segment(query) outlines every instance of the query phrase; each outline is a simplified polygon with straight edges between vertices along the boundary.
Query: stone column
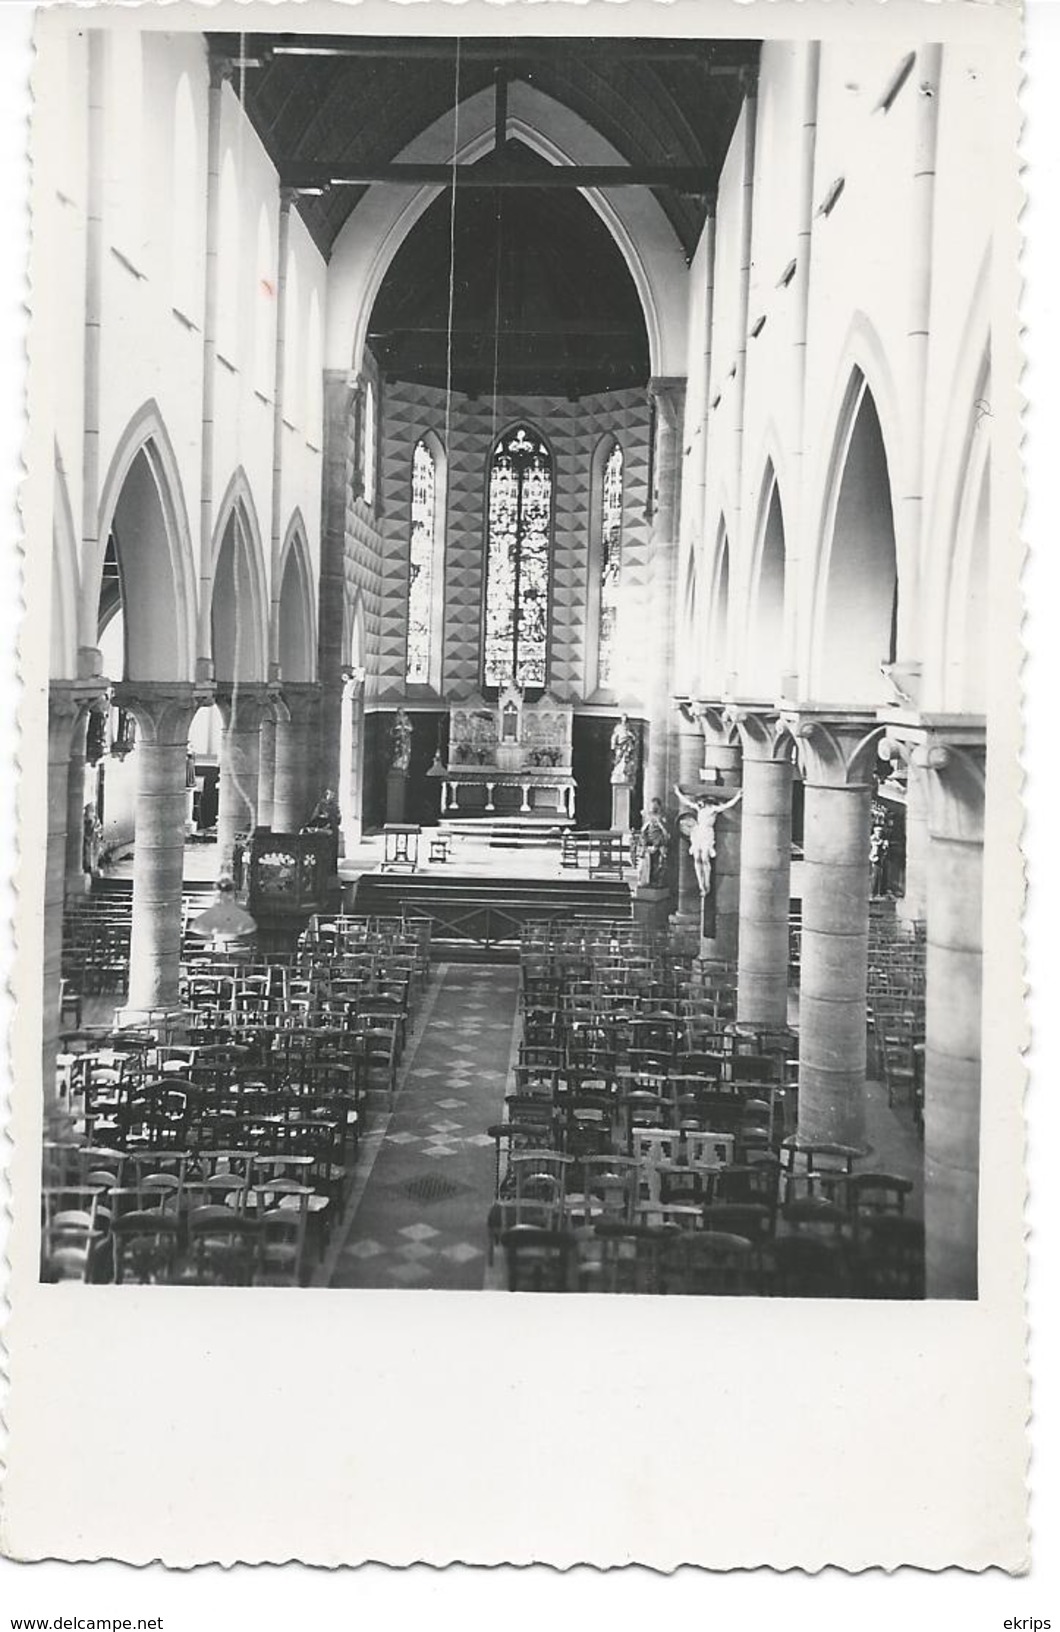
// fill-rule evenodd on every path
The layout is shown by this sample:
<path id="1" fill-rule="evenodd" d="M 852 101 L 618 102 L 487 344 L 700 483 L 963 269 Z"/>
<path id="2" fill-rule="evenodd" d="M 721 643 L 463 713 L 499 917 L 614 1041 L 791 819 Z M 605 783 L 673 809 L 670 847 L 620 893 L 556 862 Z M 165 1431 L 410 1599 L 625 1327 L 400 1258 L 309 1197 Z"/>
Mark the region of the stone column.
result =
<path id="1" fill-rule="evenodd" d="M 269 705 L 265 687 L 258 683 L 241 683 L 236 686 L 219 688 L 216 700 L 223 724 L 220 752 L 217 835 L 219 872 L 231 869 L 235 842 L 239 833 L 253 831 L 258 819 L 257 809 L 260 768 L 260 729 Z"/>
<path id="2" fill-rule="evenodd" d="M 366 653 L 352 650 L 353 591 L 346 579 L 346 508 L 352 501 L 355 438 L 356 398 L 348 372 L 329 370 L 323 376 L 323 444 L 320 537 L 320 579 L 317 677 L 321 683 L 321 776 L 324 783 L 340 790 L 340 805 L 349 794 L 340 787 L 340 756 L 343 665 L 366 662 Z"/>
<path id="3" fill-rule="evenodd" d="M 718 816 L 715 827 L 715 855 L 711 871 L 711 888 L 704 905 L 700 957 L 709 962 L 731 962 L 737 959 L 739 928 L 739 898 L 742 802 Z M 703 767 L 708 774 L 700 786 L 731 799 L 741 788 L 741 747 L 738 733 L 723 704 L 699 703 L 697 710 L 703 741 Z"/>
<path id="4" fill-rule="evenodd" d="M 801 712 L 783 718 L 799 745 L 805 789 L 798 1136 L 805 1141 L 858 1146 L 863 1143 L 866 1060 L 866 1016 L 872 776 L 881 729 L 870 714 Z"/>
<path id="5" fill-rule="evenodd" d="M 74 900 L 88 891 L 90 881 L 84 867 L 84 794 L 88 708 L 82 707 L 71 727 L 71 741 L 68 765 L 65 856 L 65 892 L 68 900 Z"/>
<path id="6" fill-rule="evenodd" d="M 743 747 L 739 904 L 738 1021 L 779 1030 L 787 1027 L 792 812 L 792 740 L 786 729 L 779 729 L 776 712 L 744 708 L 734 712 Z"/>
<path id="7" fill-rule="evenodd" d="M 273 822 L 274 832 L 297 833 L 318 800 L 321 790 L 317 788 L 318 760 L 316 739 L 321 687 L 313 682 L 286 683 L 282 689 L 283 704 L 278 713 L 275 734 L 275 764 Z"/>
<path id="8" fill-rule="evenodd" d="M 48 723 L 47 826 L 43 915 L 42 998 L 42 1080 L 45 1104 L 54 1100 L 59 1029 L 59 1001 L 63 932 L 63 915 L 67 884 L 69 807 L 72 803 L 70 786 L 77 769 L 76 755 L 71 753 L 76 736 L 81 733 L 81 767 L 84 763 L 84 721 L 91 702 L 100 694 L 99 686 L 91 682 L 53 681 L 49 688 Z M 79 858 L 82 832 L 82 806 L 78 798 L 76 817 L 76 834 Z"/>
<path id="9" fill-rule="evenodd" d="M 212 701 L 212 689 L 187 682 L 126 682 L 115 687 L 115 700 L 135 713 L 140 732 L 138 744 L 139 772 L 137 795 L 129 985 L 126 1014 L 130 1019 L 145 1011 L 175 1008 L 178 1004 L 182 889 L 186 810 L 186 762 L 189 729 L 196 710 Z"/>
<path id="10" fill-rule="evenodd" d="M 675 648 L 675 606 L 686 381 L 682 378 L 655 378 L 649 383 L 656 414 L 651 552 L 653 581 L 651 647 L 653 656 L 649 676 L 649 736 L 643 786 L 643 809 L 648 810 L 652 797 L 658 797 L 665 807 L 670 801 L 671 766 L 676 758 L 672 714 L 673 673 Z"/>
<path id="11" fill-rule="evenodd" d="M 912 756 L 928 783 L 930 847 L 927 874 L 927 978 L 925 1073 L 925 1215 L 927 1296 L 974 1299 L 978 1283 L 978 1214 L 982 1028 L 983 872 L 985 785 L 985 743 L 983 731 L 968 730 L 960 742 L 933 734 Z"/>
<path id="12" fill-rule="evenodd" d="M 698 937 L 700 926 L 701 898 L 690 849 L 676 822 L 673 827 L 673 841 L 677 854 L 677 904 L 673 920 L 675 929 L 694 930 Z M 703 736 L 694 717 L 686 706 L 681 706 L 678 733 L 678 784 L 691 795 L 701 786 L 699 773 L 703 765 Z M 672 810 L 674 802 L 672 789 L 668 789 L 664 803 Z"/>
<path id="13" fill-rule="evenodd" d="M 904 894 L 897 902 L 897 915 L 909 923 L 924 923 L 927 915 L 927 876 L 929 837 L 928 826 L 928 802 L 925 771 L 914 755 L 908 765 L 905 816 L 905 839 L 906 853 Z"/>
<path id="14" fill-rule="evenodd" d="M 273 811 L 276 753 L 277 699 L 268 695 L 262 717 L 259 735 L 259 747 L 256 826 L 270 829 L 273 824 Z"/>

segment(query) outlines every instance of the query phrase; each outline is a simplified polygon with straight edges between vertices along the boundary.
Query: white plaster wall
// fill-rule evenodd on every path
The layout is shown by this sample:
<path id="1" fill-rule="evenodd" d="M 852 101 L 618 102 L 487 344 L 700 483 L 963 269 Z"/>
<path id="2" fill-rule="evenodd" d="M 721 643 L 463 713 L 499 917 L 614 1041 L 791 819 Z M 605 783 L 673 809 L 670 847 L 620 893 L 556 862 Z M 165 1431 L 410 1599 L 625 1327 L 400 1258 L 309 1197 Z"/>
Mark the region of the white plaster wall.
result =
<path id="1" fill-rule="evenodd" d="M 975 433 L 990 312 L 988 200 L 998 151 L 994 57 L 988 48 L 945 46 L 938 104 L 939 129 L 932 248 L 932 288 L 926 380 L 916 373 L 908 339 L 913 295 L 912 240 L 916 124 L 924 70 L 921 55 L 888 112 L 879 103 L 906 53 L 899 44 L 871 42 L 821 47 L 804 394 L 796 348 L 798 276 L 785 288 L 780 277 L 797 252 L 797 205 L 808 45 L 766 44 L 758 87 L 749 330 L 766 318 L 758 336 L 748 339 L 742 470 L 737 470 L 739 379 L 730 373 L 739 349 L 739 255 L 742 200 L 742 127 L 737 127 L 722 175 L 717 208 L 712 377 L 707 422 L 709 457 L 701 517 L 683 516 L 682 537 L 702 539 L 699 671 L 709 689 L 725 687 L 721 654 L 708 650 L 717 543 L 724 518 L 730 544 L 730 681 L 738 693 L 754 628 L 751 588 L 767 472 L 776 469 L 787 541 L 785 673 L 798 672 L 798 695 L 809 700 L 811 653 L 835 449 L 845 391 L 856 365 L 872 388 L 888 455 L 903 602 L 898 658 L 925 662 L 925 705 L 942 680 L 934 676 L 950 578 L 962 481 L 967 481 L 968 437 Z M 924 436 L 914 449 L 906 433 L 918 390 L 925 390 Z M 924 498 L 920 539 L 912 537 L 903 495 L 919 489 Z M 842 177 L 844 190 L 829 214 L 818 213 L 831 185 Z M 685 482 L 695 474 L 695 457 L 688 451 Z M 690 403 L 698 401 L 690 357 Z M 686 427 L 686 449 L 695 437 L 695 424 Z M 881 677 L 879 702 L 890 696 Z"/>
<path id="2" fill-rule="evenodd" d="M 200 34 L 103 31 L 104 156 L 103 160 L 98 499 L 134 418 L 153 401 L 172 448 L 179 504 L 188 518 L 195 581 L 199 580 L 208 78 L 206 43 Z M 89 32 L 70 14 L 38 17 L 35 98 L 34 242 L 32 263 L 35 359 L 30 391 L 38 422 L 49 427 L 63 467 L 76 535 L 97 526 L 96 505 L 84 514 L 84 344 Z M 222 153 L 233 156 L 237 213 L 230 229 L 239 257 L 224 268 L 240 318 L 237 343 L 216 366 L 213 519 L 236 472 L 243 472 L 264 548 L 267 579 L 272 521 L 273 405 L 255 361 L 255 320 L 275 320 L 277 175 L 239 106 L 237 85 L 222 90 Z M 284 433 L 279 542 L 297 511 L 304 521 L 316 590 L 319 567 L 322 353 L 327 268 L 294 209 L 288 248 L 298 296 L 290 315 L 290 366 L 295 372 L 294 406 Z M 36 459 L 28 472 L 26 506 L 37 534 L 50 536 L 55 508 L 53 459 Z M 89 633 L 100 562 L 79 563 L 85 602 L 81 636 Z M 190 97 L 195 137 L 177 142 L 177 96 L 183 78 Z M 74 674 L 76 641 L 57 642 L 52 672 Z M 261 266 L 257 221 L 263 203 L 268 213 L 270 253 Z M 310 307 L 319 313 L 311 379 Z"/>

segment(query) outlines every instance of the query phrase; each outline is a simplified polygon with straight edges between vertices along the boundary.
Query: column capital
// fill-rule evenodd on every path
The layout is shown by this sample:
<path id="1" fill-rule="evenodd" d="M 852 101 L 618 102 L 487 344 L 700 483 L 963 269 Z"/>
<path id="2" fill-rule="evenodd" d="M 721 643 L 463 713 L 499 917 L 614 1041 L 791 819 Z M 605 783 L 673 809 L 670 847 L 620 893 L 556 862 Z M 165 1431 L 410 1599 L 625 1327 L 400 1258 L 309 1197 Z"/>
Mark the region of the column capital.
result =
<path id="1" fill-rule="evenodd" d="M 277 717 L 297 724 L 306 721 L 321 698 L 322 688 L 319 682 L 284 682 L 272 692 L 272 700 L 277 710 Z"/>
<path id="2" fill-rule="evenodd" d="M 697 700 L 691 705 L 705 743 L 712 746 L 739 746 L 739 737 L 734 722 L 728 718 L 729 702 L 725 699 L 715 701 Z"/>
<path id="3" fill-rule="evenodd" d="M 928 825 L 931 836 L 982 845 L 984 839 L 986 784 L 986 749 L 985 730 L 975 736 L 967 730 L 957 732 L 929 732 L 912 753 L 912 764 L 928 772 Z"/>
<path id="4" fill-rule="evenodd" d="M 888 753 L 915 769 L 928 773 L 929 830 L 934 836 L 982 843 L 985 808 L 986 763 L 986 729 L 984 717 L 909 713 L 888 722 L 883 743 Z"/>
<path id="5" fill-rule="evenodd" d="M 872 711 L 830 710 L 819 708 L 795 708 L 780 712 L 779 719 L 796 743 L 804 779 L 811 785 L 855 790 L 870 787 L 878 746 L 885 730 Z"/>
<path id="6" fill-rule="evenodd" d="M 788 725 L 777 708 L 764 705 L 733 703 L 726 708 L 726 717 L 739 733 L 745 759 L 769 762 L 791 762 L 796 750 L 796 742 Z"/>
<path id="7" fill-rule="evenodd" d="M 114 702 L 134 714 L 146 744 L 153 747 L 185 746 L 191 721 L 198 709 L 211 705 L 214 699 L 214 687 L 206 683 L 185 681 L 122 681 L 114 686 Z"/>
<path id="8" fill-rule="evenodd" d="M 648 385 L 648 392 L 658 411 L 675 429 L 682 414 L 687 390 L 687 378 L 683 376 L 651 376 Z"/>
<path id="9" fill-rule="evenodd" d="M 267 682 L 242 682 L 235 683 L 227 682 L 218 684 L 215 689 L 214 702 L 219 709 L 226 729 L 249 730 L 255 728 L 271 705 L 273 699 L 269 693 L 279 691 L 276 687 L 270 688 Z"/>
<path id="10" fill-rule="evenodd" d="M 68 725 L 71 731 L 81 716 L 96 704 L 107 699 L 110 694 L 110 684 L 103 675 L 97 675 L 90 678 L 70 680 L 54 680 L 49 682 L 48 701 L 49 727 Z"/>
<path id="11" fill-rule="evenodd" d="M 229 56 L 211 52 L 208 60 L 209 88 L 216 91 L 232 79 L 234 74 L 234 64 Z"/>

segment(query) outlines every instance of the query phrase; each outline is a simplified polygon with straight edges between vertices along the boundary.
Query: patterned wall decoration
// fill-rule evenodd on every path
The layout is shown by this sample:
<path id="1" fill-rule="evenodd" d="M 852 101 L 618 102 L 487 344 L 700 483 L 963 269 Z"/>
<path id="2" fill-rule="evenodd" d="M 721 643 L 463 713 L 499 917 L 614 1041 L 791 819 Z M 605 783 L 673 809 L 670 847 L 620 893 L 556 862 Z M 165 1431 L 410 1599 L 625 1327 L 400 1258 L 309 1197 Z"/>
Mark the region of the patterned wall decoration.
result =
<path id="1" fill-rule="evenodd" d="M 443 691 L 448 699 L 474 692 L 480 684 L 486 470 L 493 443 L 505 428 L 525 419 L 549 441 L 555 462 L 553 595 L 550 641 L 550 687 L 562 701 L 585 701 L 587 646 L 596 634 L 586 629 L 592 495 L 590 490 L 593 454 L 601 438 L 611 432 L 621 441 L 624 455 L 622 617 L 639 636 L 629 644 L 630 657 L 620 697 L 613 699 L 638 710 L 646 699 L 649 641 L 638 638 L 647 627 L 650 604 L 649 442 L 651 418 L 646 390 L 623 390 L 570 401 L 558 396 L 474 400 L 454 394 L 450 409 L 444 590 L 445 604 Z M 381 704 L 405 695 L 406 633 L 411 459 L 417 441 L 429 429 L 445 442 L 446 394 L 436 388 L 397 381 L 387 384 L 383 401 L 379 501 L 373 517 L 351 496 L 347 527 L 349 567 L 364 595 L 372 666 L 377 678 L 371 696 Z"/>

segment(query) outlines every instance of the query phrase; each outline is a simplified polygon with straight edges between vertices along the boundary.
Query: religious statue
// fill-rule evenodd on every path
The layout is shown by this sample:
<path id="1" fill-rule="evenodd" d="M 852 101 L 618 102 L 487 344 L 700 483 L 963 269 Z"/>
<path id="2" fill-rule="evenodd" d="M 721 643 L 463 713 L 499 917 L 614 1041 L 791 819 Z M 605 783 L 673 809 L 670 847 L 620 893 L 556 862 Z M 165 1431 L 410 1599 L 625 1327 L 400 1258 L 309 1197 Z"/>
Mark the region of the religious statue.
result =
<path id="1" fill-rule="evenodd" d="M 873 825 L 870 839 L 871 897 L 876 898 L 886 897 L 888 891 L 888 865 L 890 845 L 885 826 L 881 821 Z"/>
<path id="2" fill-rule="evenodd" d="M 253 916 L 239 905 L 235 898 L 235 886 L 231 876 L 223 875 L 217 879 L 215 901 L 210 907 L 192 919 L 188 926 L 189 933 L 211 942 L 215 947 L 222 948 L 248 939 L 255 934 L 258 926 Z"/>
<path id="3" fill-rule="evenodd" d="M 630 725 L 628 715 L 623 712 L 612 733 L 610 746 L 612 766 L 611 784 L 631 784 L 635 778 L 638 743 L 636 733 Z"/>
<path id="4" fill-rule="evenodd" d="M 328 831 L 337 833 L 341 823 L 341 814 L 334 790 L 326 788 L 306 823 L 303 831 Z"/>
<path id="5" fill-rule="evenodd" d="M 86 803 L 83 812 L 82 871 L 90 875 L 96 875 L 99 870 L 101 845 L 103 829 L 92 803 Z"/>
<path id="6" fill-rule="evenodd" d="M 649 813 L 640 830 L 640 846 L 638 864 L 638 884 L 658 887 L 664 884 L 671 834 L 660 799 L 656 796 L 651 800 Z"/>
<path id="7" fill-rule="evenodd" d="M 715 827 L 719 816 L 736 805 L 742 797 L 742 789 L 732 798 L 721 804 L 704 794 L 697 800 L 689 799 L 676 784 L 674 790 L 684 812 L 679 822 L 687 837 L 701 895 L 705 898 L 710 892 L 712 877 L 712 864 L 716 851 Z"/>
<path id="8" fill-rule="evenodd" d="M 398 707 L 392 730 L 392 755 L 391 768 L 396 771 L 407 772 L 410 764 L 413 732 L 412 723 L 404 707 Z"/>

